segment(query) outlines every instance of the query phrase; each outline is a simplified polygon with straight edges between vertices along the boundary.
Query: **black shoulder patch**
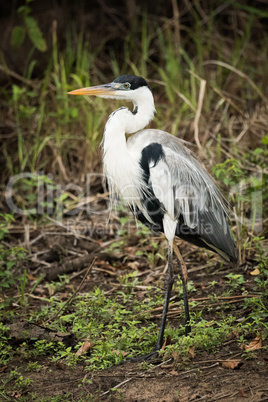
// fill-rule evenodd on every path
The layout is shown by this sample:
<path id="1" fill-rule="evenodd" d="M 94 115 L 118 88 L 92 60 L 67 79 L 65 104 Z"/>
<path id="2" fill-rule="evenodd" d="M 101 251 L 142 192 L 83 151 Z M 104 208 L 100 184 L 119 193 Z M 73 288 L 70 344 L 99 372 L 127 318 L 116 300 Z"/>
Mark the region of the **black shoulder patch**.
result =
<path id="1" fill-rule="evenodd" d="M 124 83 L 128 82 L 130 85 L 130 90 L 134 90 L 140 87 L 144 86 L 148 86 L 148 85 L 145 79 L 141 77 L 133 75 L 125 74 L 127 75 L 123 75 L 115 79 L 113 82 L 118 83 Z"/>
<path id="2" fill-rule="evenodd" d="M 158 232 L 163 232 L 163 223 L 164 209 L 161 203 L 154 193 L 151 183 L 149 182 L 150 176 L 150 166 L 156 166 L 160 159 L 165 157 L 165 155 L 161 144 L 157 143 L 152 143 L 144 148 L 142 151 L 140 161 L 140 165 L 142 169 L 143 179 L 146 185 L 146 188 L 142 194 L 141 198 L 141 202 L 146 210 L 151 219 L 150 223 L 141 211 L 137 211 L 136 215 L 137 219 L 138 219 L 152 230 Z"/>
<path id="3" fill-rule="evenodd" d="M 138 113 L 138 106 L 136 106 L 132 112 L 133 116 L 134 115 Z"/>
<path id="4" fill-rule="evenodd" d="M 141 154 L 140 165 L 143 171 L 144 179 L 147 184 L 148 184 L 150 172 L 149 174 L 149 167 L 151 163 L 154 163 L 154 166 L 156 166 L 160 159 L 165 157 L 164 156 L 164 152 L 161 144 L 157 143 L 152 143 L 143 149 Z"/>

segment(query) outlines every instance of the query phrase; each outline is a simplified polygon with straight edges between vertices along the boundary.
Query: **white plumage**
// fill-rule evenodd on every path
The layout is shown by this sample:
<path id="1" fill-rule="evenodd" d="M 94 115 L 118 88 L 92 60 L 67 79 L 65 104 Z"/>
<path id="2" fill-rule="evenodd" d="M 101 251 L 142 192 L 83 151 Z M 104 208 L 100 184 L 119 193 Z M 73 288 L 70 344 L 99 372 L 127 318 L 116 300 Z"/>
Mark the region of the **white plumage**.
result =
<path id="1" fill-rule="evenodd" d="M 106 98 L 126 100 L 133 102 L 133 112 L 125 107 L 121 107 L 110 115 L 105 127 L 103 142 L 103 170 L 108 182 L 111 198 L 121 197 L 138 219 L 154 231 L 164 232 L 168 242 L 169 252 L 165 299 L 159 334 L 155 352 L 162 347 L 164 330 L 170 294 L 173 282 L 173 272 L 172 259 L 174 250 L 182 270 L 186 324 L 186 334 L 190 333 L 187 291 L 187 271 L 174 239 L 178 236 L 194 244 L 207 248 L 216 252 L 227 261 L 236 261 L 236 249 L 230 229 L 227 222 L 227 211 L 221 194 L 210 176 L 201 166 L 187 147 L 187 143 L 161 130 L 144 129 L 153 118 L 155 113 L 155 108 L 152 93 L 144 79 L 133 75 L 125 75 L 118 78 L 109 84 L 72 91 L 73 95 L 94 95 Z M 133 134 L 127 141 L 126 134 Z"/>

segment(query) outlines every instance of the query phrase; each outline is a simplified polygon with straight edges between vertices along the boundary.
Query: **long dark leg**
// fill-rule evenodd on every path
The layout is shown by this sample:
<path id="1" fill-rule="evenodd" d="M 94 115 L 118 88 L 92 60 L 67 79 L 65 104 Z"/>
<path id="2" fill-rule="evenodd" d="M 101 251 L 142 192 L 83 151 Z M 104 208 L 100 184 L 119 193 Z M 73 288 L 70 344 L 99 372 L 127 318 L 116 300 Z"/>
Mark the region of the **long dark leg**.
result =
<path id="1" fill-rule="evenodd" d="M 165 291 L 163 308 L 160 326 L 158 338 L 155 350 L 160 350 L 163 344 L 164 333 L 167 315 L 169 304 L 170 297 L 174 281 L 173 262 L 173 242 L 168 242 L 168 267 L 165 280 Z"/>
<path id="2" fill-rule="evenodd" d="M 163 344 L 164 333 L 167 315 L 169 304 L 170 297 L 174 281 L 173 262 L 173 240 L 168 243 L 168 267 L 165 280 L 165 289 L 163 309 L 158 337 L 156 345 L 152 352 L 144 356 L 140 356 L 132 358 L 127 359 L 119 363 L 120 364 L 127 362 L 136 362 L 143 361 L 148 359 L 152 359 L 158 356 L 158 353 L 161 348 Z"/>
<path id="3" fill-rule="evenodd" d="M 190 321 L 188 298 L 187 284 L 188 278 L 187 269 L 180 252 L 179 249 L 176 244 L 174 240 L 173 243 L 174 251 L 177 257 L 180 270 L 181 274 L 180 275 L 182 280 L 183 288 L 183 296 L 185 315 L 185 331 L 186 337 L 191 331 L 191 327 L 189 323 Z"/>

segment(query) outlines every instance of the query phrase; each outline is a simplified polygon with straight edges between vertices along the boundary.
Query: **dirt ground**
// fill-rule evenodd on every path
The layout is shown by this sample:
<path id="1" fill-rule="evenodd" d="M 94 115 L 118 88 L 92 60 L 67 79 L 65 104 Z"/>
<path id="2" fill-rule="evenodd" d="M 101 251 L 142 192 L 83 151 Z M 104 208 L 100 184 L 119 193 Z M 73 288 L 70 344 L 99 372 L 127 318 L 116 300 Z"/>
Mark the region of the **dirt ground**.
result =
<path id="1" fill-rule="evenodd" d="M 28 378 L 34 380 L 34 386 L 31 390 L 41 397 L 68 396 L 70 401 L 80 401 L 85 396 L 91 395 L 97 400 L 152 402 L 171 402 L 175 401 L 186 402 L 203 400 L 204 401 L 241 401 L 259 402 L 268 400 L 267 365 L 268 359 L 260 352 L 256 353 L 256 361 L 245 361 L 238 369 L 224 369 L 221 365 L 221 361 L 226 359 L 227 349 L 212 356 L 206 355 L 202 356 L 203 360 L 195 359 L 186 370 L 180 372 L 175 369 L 172 363 L 168 361 L 158 364 L 153 368 L 145 371 L 140 369 L 137 363 L 129 363 L 102 371 L 93 373 L 86 373 L 83 366 L 77 366 L 71 369 L 62 363 L 55 364 L 50 363 L 46 360 L 39 360 L 40 364 L 45 364 L 44 370 L 40 373 L 27 373 Z M 13 361 L 11 365 L 23 367 L 23 361 Z M 21 393 L 13 390 L 10 394 L 15 400 Z M 86 384 L 85 379 L 93 381 L 90 385 Z M 5 379 L 4 371 L 0 378 Z M 118 391 L 112 389 L 118 386 Z"/>
<path id="2" fill-rule="evenodd" d="M 7 394 L 11 400 L 19 400 L 23 397 L 31 401 L 31 392 L 40 397 L 52 398 L 58 396 L 57 401 L 97 401 L 101 400 L 149 402 L 158 401 L 166 402 L 173 401 L 188 402 L 193 401 L 248 401 L 253 402 L 268 401 L 268 355 L 265 349 L 261 348 L 254 351 L 254 355 L 248 361 L 242 356 L 243 352 L 240 348 L 236 338 L 231 337 L 222 344 L 215 354 L 198 353 L 191 359 L 178 365 L 171 359 L 166 361 L 158 360 L 153 367 L 146 370 L 138 363 L 127 363 L 100 371 L 87 371 L 84 363 L 80 363 L 73 367 L 68 367 L 64 360 L 53 363 L 49 357 L 23 358 L 15 355 L 14 359 L 6 366 L 0 366 L 0 379 L 4 381 L 9 378 L 11 371 L 18 367 L 21 374 L 34 381 L 25 391 L 17 390 L 14 381 L 10 381 L 7 386 Z M 124 245 L 126 251 L 118 255 L 115 263 L 100 249 L 87 242 L 89 257 L 91 251 L 97 259 L 91 272 L 86 277 L 80 292 L 87 292 L 96 286 L 100 286 L 110 292 L 119 276 L 124 272 L 124 267 L 136 258 L 132 257 L 131 247 L 137 247 L 133 238 L 129 237 L 129 244 Z M 188 255 L 192 247 L 184 244 L 183 252 L 188 254 L 186 261 L 189 271 L 189 277 L 193 282 L 196 289 L 195 298 L 207 297 L 210 291 L 208 283 L 215 280 L 219 285 L 218 290 L 219 294 L 223 293 L 225 284 L 223 278 L 231 269 L 227 266 L 219 267 L 215 259 L 215 269 L 209 272 L 205 269 L 206 261 L 197 259 L 200 254 L 193 253 L 192 257 Z M 46 257 L 53 265 L 50 270 L 55 269 L 60 265 L 56 257 L 57 244 L 61 244 L 62 249 L 70 249 L 69 237 L 49 236 L 49 244 L 43 238 L 32 247 L 32 254 L 35 246 L 40 252 L 40 247 L 50 250 Z M 233 268 L 231 272 L 244 274 L 246 278 L 246 288 L 251 292 L 254 284 L 254 278 L 247 274 L 247 270 L 253 267 L 245 266 Z M 80 275 L 76 272 L 70 278 L 70 286 L 77 290 L 84 276 L 84 268 Z M 26 371 L 27 366 L 30 361 L 36 361 L 43 366 L 42 371 L 35 373 Z M 239 303 L 234 300 L 231 313 L 238 317 L 246 312 L 241 307 Z M 170 310 L 169 322 L 171 326 L 183 325 Z M 30 308 L 40 308 L 42 300 L 29 298 Z M 203 315 L 211 320 L 216 311 L 203 309 Z M 147 263 L 141 255 L 137 269 L 143 270 Z M 34 272 L 39 263 L 30 262 L 27 273 Z M 235 362 L 233 367 L 223 367 L 229 358 Z M 158 266 L 155 272 L 162 273 L 164 267 Z M 85 248 L 85 243 L 81 244 L 76 253 Z M 147 270 L 142 280 L 148 280 Z M 125 252 L 129 254 L 127 264 Z M 153 320 L 159 323 L 159 316 Z M 37 238 L 37 232 L 32 236 Z M 15 340 L 14 347 L 18 345 Z M 17 325 L 22 321 L 17 320 Z"/>

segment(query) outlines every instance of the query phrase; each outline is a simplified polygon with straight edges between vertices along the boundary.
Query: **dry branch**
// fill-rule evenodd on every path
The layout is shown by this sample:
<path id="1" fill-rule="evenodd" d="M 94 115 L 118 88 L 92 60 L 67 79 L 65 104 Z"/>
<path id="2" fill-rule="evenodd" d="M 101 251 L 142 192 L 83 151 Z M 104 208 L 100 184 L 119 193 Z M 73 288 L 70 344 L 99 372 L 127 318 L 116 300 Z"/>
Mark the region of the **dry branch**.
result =
<path id="1" fill-rule="evenodd" d="M 13 342 L 18 342 L 36 340 L 47 340 L 51 342 L 54 341 L 63 342 L 66 346 L 70 346 L 74 345 L 74 335 L 69 333 L 64 333 L 58 332 L 34 323 L 20 321 L 9 325 L 10 330 L 9 331 L 9 336 Z"/>
<path id="2" fill-rule="evenodd" d="M 77 258 L 66 261 L 61 265 L 60 266 L 58 262 L 51 265 L 49 272 L 46 272 L 46 274 L 45 279 L 49 281 L 55 280 L 60 275 L 67 274 L 71 272 L 78 271 L 85 267 L 86 265 L 91 264 L 95 257 L 95 252 L 94 255 L 93 254 L 86 255 L 82 257 Z"/>

